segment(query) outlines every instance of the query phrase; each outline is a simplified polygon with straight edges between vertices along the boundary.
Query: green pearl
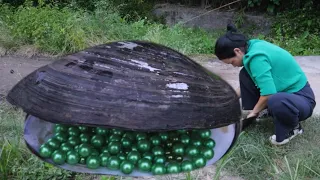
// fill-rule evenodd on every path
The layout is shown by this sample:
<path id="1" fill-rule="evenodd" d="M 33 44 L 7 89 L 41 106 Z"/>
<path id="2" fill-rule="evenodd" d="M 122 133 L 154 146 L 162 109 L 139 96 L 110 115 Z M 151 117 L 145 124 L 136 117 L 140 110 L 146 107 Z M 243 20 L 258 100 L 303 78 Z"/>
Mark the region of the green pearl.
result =
<path id="1" fill-rule="evenodd" d="M 111 132 L 112 134 L 122 136 L 124 131 L 119 129 L 112 129 Z"/>
<path id="2" fill-rule="evenodd" d="M 202 149 L 201 147 L 200 154 L 202 154 L 205 159 L 209 160 L 213 158 L 214 156 L 214 151 L 212 149 L 205 147 L 203 147 Z"/>
<path id="3" fill-rule="evenodd" d="M 69 143 L 65 142 L 67 143 L 62 143 L 60 147 L 60 150 L 64 151 L 62 152 L 67 152 L 72 150 L 73 148 L 73 146 Z"/>
<path id="4" fill-rule="evenodd" d="M 193 130 L 190 136 L 191 140 L 191 141 L 195 139 L 201 139 L 200 134 L 198 130 Z"/>
<path id="5" fill-rule="evenodd" d="M 74 148 L 75 151 L 78 152 L 79 152 L 79 146 L 81 145 L 76 145 Z"/>
<path id="6" fill-rule="evenodd" d="M 135 144 L 134 144 L 131 146 L 131 150 L 134 151 L 138 151 L 137 145 Z"/>
<path id="7" fill-rule="evenodd" d="M 89 131 L 89 127 L 85 126 L 79 126 L 78 128 L 80 132 L 88 132 Z"/>
<path id="8" fill-rule="evenodd" d="M 107 163 L 107 167 L 110 169 L 114 170 L 118 170 L 120 166 L 120 159 L 118 157 L 114 156 L 110 156 L 108 159 Z"/>
<path id="9" fill-rule="evenodd" d="M 143 154 L 143 158 L 149 159 L 151 162 L 153 159 L 153 154 L 150 152 L 146 152 Z"/>
<path id="10" fill-rule="evenodd" d="M 66 162 L 69 164 L 74 165 L 78 163 L 80 159 L 80 157 L 74 150 L 70 150 L 72 151 L 67 152 L 67 158 Z"/>
<path id="11" fill-rule="evenodd" d="M 134 164 L 135 164 L 140 160 L 141 156 L 139 152 L 137 151 L 131 151 L 127 156 L 127 160 L 133 163 Z"/>
<path id="12" fill-rule="evenodd" d="M 50 138 L 47 142 L 46 144 L 47 144 L 54 150 L 60 149 L 59 148 L 61 144 L 61 142 L 54 138 Z"/>
<path id="13" fill-rule="evenodd" d="M 120 142 L 121 138 L 121 135 L 116 134 L 112 134 L 109 138 L 109 142 Z"/>
<path id="14" fill-rule="evenodd" d="M 86 164 L 86 158 L 84 157 L 80 157 L 79 163 L 82 164 Z"/>
<path id="15" fill-rule="evenodd" d="M 176 145 L 175 143 L 172 149 L 174 154 L 179 156 L 183 156 L 184 154 L 184 145 L 181 143 L 177 143 Z"/>
<path id="16" fill-rule="evenodd" d="M 199 168 L 201 168 L 205 166 L 206 164 L 206 159 L 203 157 L 199 155 L 196 156 L 192 158 L 194 167 Z"/>
<path id="17" fill-rule="evenodd" d="M 87 157 L 91 154 L 92 150 L 92 147 L 90 145 L 86 144 L 81 144 L 79 147 L 79 152 L 78 152 L 81 157 Z"/>
<path id="18" fill-rule="evenodd" d="M 190 144 L 198 147 L 202 145 L 201 139 L 199 138 L 195 138 L 191 140 Z"/>
<path id="19" fill-rule="evenodd" d="M 178 137 L 173 137 L 172 140 L 175 144 L 176 143 L 180 141 L 180 138 Z"/>
<path id="20" fill-rule="evenodd" d="M 186 134 L 187 132 L 187 130 L 177 130 L 176 132 L 180 134 Z"/>
<path id="21" fill-rule="evenodd" d="M 173 162 L 169 163 L 167 166 L 167 170 L 166 168 L 167 172 L 168 173 L 180 173 L 181 172 L 181 168 L 179 163 Z"/>
<path id="22" fill-rule="evenodd" d="M 143 132 L 138 132 L 136 136 L 136 140 L 139 141 L 145 139 L 147 139 L 147 134 Z"/>
<path id="23" fill-rule="evenodd" d="M 152 169 L 151 168 L 153 175 L 161 175 L 166 173 L 166 170 L 165 165 L 161 164 L 153 164 Z"/>
<path id="24" fill-rule="evenodd" d="M 40 156 L 44 158 L 48 158 L 52 156 L 51 155 L 53 152 L 53 148 L 46 144 L 44 144 L 40 146 L 40 150 L 39 152 Z"/>
<path id="25" fill-rule="evenodd" d="M 153 146 L 157 146 L 161 145 L 161 137 L 159 136 L 152 136 L 150 139 L 151 143 Z"/>
<path id="26" fill-rule="evenodd" d="M 184 134 L 182 134 L 180 138 L 182 144 L 187 145 L 190 143 L 190 137 L 188 135 Z"/>
<path id="27" fill-rule="evenodd" d="M 110 158 L 110 154 L 108 153 L 104 153 L 100 154 L 99 158 L 100 156 L 100 165 L 103 167 L 107 167 L 109 156 Z"/>
<path id="28" fill-rule="evenodd" d="M 166 148 L 168 148 L 169 149 L 173 147 L 173 142 L 169 141 L 167 142 L 166 143 Z"/>
<path id="29" fill-rule="evenodd" d="M 163 132 L 159 133 L 159 135 L 162 141 L 165 142 L 169 139 L 169 136 L 167 132 Z"/>
<path id="30" fill-rule="evenodd" d="M 199 153 L 199 151 L 197 147 L 193 145 L 189 145 L 188 147 L 187 145 L 186 151 L 186 155 L 190 157 L 193 157 L 198 155 Z"/>
<path id="31" fill-rule="evenodd" d="M 149 172 L 151 170 L 152 164 L 152 163 L 149 159 L 143 158 L 144 159 L 140 159 L 138 162 L 138 169 L 145 172 Z"/>
<path id="32" fill-rule="evenodd" d="M 172 139 L 176 137 L 178 137 L 178 133 L 175 131 L 169 131 L 168 134 L 169 138 Z"/>
<path id="33" fill-rule="evenodd" d="M 154 146 L 156 147 L 152 148 L 152 152 L 154 156 L 160 155 L 164 155 L 164 151 L 162 147 L 158 146 Z"/>
<path id="34" fill-rule="evenodd" d="M 143 140 L 139 140 L 137 143 L 137 145 L 138 151 L 142 152 L 146 152 L 150 150 L 151 146 L 149 141 L 144 139 Z"/>
<path id="35" fill-rule="evenodd" d="M 122 161 L 126 160 L 126 155 L 123 153 L 119 153 L 118 156 L 118 158 Z"/>
<path id="36" fill-rule="evenodd" d="M 60 124 L 56 124 L 54 128 L 54 132 L 56 133 L 63 132 L 67 132 L 68 128 L 68 126 Z"/>
<path id="37" fill-rule="evenodd" d="M 68 138 L 68 134 L 67 136 L 66 132 L 59 132 L 55 134 L 54 138 L 56 139 L 61 143 L 66 142 Z"/>
<path id="38" fill-rule="evenodd" d="M 80 141 L 83 143 L 90 143 L 91 137 L 88 133 L 81 133 L 80 136 Z"/>
<path id="39" fill-rule="evenodd" d="M 67 158 L 66 153 L 65 153 L 60 150 L 57 150 L 53 152 L 51 156 L 53 162 L 59 165 L 61 165 L 65 163 L 66 159 Z"/>
<path id="40" fill-rule="evenodd" d="M 175 160 L 175 156 L 171 155 L 168 155 L 167 157 L 166 155 L 167 161 L 172 162 L 176 161 Z"/>
<path id="41" fill-rule="evenodd" d="M 133 172 L 134 166 L 131 162 L 127 161 L 123 161 L 120 165 L 120 169 L 122 173 L 127 174 L 129 174 Z"/>
<path id="42" fill-rule="evenodd" d="M 121 149 L 121 145 L 120 142 L 110 142 L 108 145 L 108 151 L 111 155 L 115 155 L 119 153 Z"/>
<path id="43" fill-rule="evenodd" d="M 92 151 L 90 155 L 94 155 L 99 156 L 99 154 L 100 154 L 98 150 L 94 148 L 92 148 Z"/>
<path id="44" fill-rule="evenodd" d="M 76 127 L 70 127 L 69 126 L 68 131 L 69 136 L 79 136 L 80 132 L 80 130 Z"/>
<path id="45" fill-rule="evenodd" d="M 126 138 L 127 138 L 131 140 L 131 141 L 134 140 L 135 140 L 135 136 L 133 132 L 125 132 L 123 136 L 121 137 Z"/>
<path id="46" fill-rule="evenodd" d="M 163 154 L 168 155 L 172 155 L 172 153 L 170 149 L 165 150 L 165 153 Z"/>
<path id="47" fill-rule="evenodd" d="M 89 156 L 86 160 L 86 164 L 87 168 L 92 169 L 97 169 L 100 165 L 100 160 L 99 156 L 94 156 L 93 155 Z"/>
<path id="48" fill-rule="evenodd" d="M 108 146 L 103 146 L 101 149 L 101 153 L 109 153 L 108 148 Z"/>
<path id="49" fill-rule="evenodd" d="M 79 145 L 81 142 L 80 138 L 79 138 L 75 136 L 70 136 L 68 139 L 68 143 L 72 145 L 73 146 Z"/>
<path id="50" fill-rule="evenodd" d="M 194 167 L 193 168 L 193 164 L 190 160 L 186 160 L 181 163 L 181 168 L 182 172 L 188 172 L 192 171 Z"/>
<path id="51" fill-rule="evenodd" d="M 130 148 L 131 144 L 132 144 L 131 139 L 127 138 L 128 137 L 123 137 L 121 140 L 122 147 L 125 148 Z"/>
<path id="52" fill-rule="evenodd" d="M 176 156 L 175 159 L 175 161 L 180 162 L 182 162 L 183 161 L 183 157 L 181 156 Z"/>
<path id="53" fill-rule="evenodd" d="M 99 148 L 103 146 L 104 144 L 104 137 L 101 135 L 94 135 L 93 137 L 92 135 L 91 142 L 91 143 L 94 147 Z"/>
<path id="54" fill-rule="evenodd" d="M 163 164 L 166 162 L 166 157 L 163 155 L 158 155 L 154 157 L 154 163 L 158 163 Z"/>
<path id="55" fill-rule="evenodd" d="M 203 145 L 207 147 L 212 149 L 213 148 L 214 148 L 216 143 L 215 142 L 213 139 L 205 139 L 207 140 L 203 140 Z"/>
<path id="56" fill-rule="evenodd" d="M 207 139 L 211 137 L 211 130 L 202 130 L 198 133 L 200 133 L 200 137 L 203 139 Z"/>
<path id="57" fill-rule="evenodd" d="M 95 129 L 97 135 L 103 135 L 103 136 L 107 135 L 109 131 L 107 130 L 109 129 L 98 127 L 96 127 L 96 131 Z"/>

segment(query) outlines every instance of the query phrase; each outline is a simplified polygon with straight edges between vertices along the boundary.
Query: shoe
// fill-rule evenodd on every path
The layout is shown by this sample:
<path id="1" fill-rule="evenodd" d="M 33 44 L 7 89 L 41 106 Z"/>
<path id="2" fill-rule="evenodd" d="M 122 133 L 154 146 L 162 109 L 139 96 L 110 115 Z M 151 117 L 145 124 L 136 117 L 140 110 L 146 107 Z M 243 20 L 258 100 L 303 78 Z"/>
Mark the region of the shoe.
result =
<path id="1" fill-rule="evenodd" d="M 269 109 L 265 109 L 261 111 L 256 119 L 257 122 L 262 121 L 266 119 L 271 117 L 271 115 L 268 110 Z"/>
<path id="2" fill-rule="evenodd" d="M 275 145 L 283 145 L 287 143 L 292 139 L 298 135 L 301 135 L 303 132 L 303 130 L 299 122 L 298 126 L 291 131 L 289 133 L 287 137 L 287 138 L 280 142 L 276 141 L 276 135 L 272 135 L 269 139 L 272 144 Z"/>

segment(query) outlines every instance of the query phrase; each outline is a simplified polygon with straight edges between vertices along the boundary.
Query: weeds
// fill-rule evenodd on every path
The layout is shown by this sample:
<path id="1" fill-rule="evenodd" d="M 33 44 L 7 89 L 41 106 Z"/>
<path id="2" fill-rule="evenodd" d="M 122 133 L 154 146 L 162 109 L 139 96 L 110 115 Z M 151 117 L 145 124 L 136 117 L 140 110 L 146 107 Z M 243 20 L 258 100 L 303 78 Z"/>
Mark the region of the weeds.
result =
<path id="1" fill-rule="evenodd" d="M 273 131 L 271 122 L 264 122 L 258 123 L 254 126 L 248 128 L 239 138 L 236 147 L 232 150 L 228 156 L 229 163 L 223 164 L 224 159 L 221 162 L 223 167 L 229 171 L 246 179 L 272 179 L 291 180 L 316 178 L 314 179 L 320 178 L 320 152 L 318 148 L 319 144 L 318 140 L 316 140 L 315 136 L 320 133 L 317 127 L 319 126 L 319 117 L 313 117 L 302 124 L 306 132 L 301 136 L 294 138 L 288 145 L 277 147 L 279 146 L 272 146 L 267 139 Z"/>

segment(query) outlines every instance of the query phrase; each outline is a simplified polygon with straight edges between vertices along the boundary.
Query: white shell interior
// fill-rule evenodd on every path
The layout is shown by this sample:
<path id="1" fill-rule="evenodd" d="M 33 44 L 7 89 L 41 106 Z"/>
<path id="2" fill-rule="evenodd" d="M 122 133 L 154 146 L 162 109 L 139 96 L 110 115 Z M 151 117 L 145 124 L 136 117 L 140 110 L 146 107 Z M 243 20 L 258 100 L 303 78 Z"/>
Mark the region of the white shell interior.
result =
<path id="1" fill-rule="evenodd" d="M 41 145 L 54 135 L 53 128 L 55 124 L 45 121 L 41 120 L 36 117 L 32 116 L 28 116 L 25 122 L 24 137 L 26 141 L 32 150 L 39 153 L 39 149 Z M 207 161 L 206 166 L 211 165 L 215 163 L 224 156 L 230 147 L 236 135 L 236 124 L 232 124 L 227 126 L 219 128 L 213 129 L 211 130 L 212 134 L 211 138 L 216 142 L 216 146 L 214 148 L 214 156 L 211 160 Z M 119 170 L 110 170 L 104 167 L 99 168 L 94 170 L 86 168 L 85 165 L 80 164 L 75 166 L 66 164 L 61 165 L 57 165 L 53 163 L 53 161 L 49 159 L 45 159 L 46 162 L 53 164 L 58 167 L 68 170 L 76 172 L 96 174 L 116 175 L 125 176 L 129 175 L 124 174 Z M 133 177 L 144 176 L 152 176 L 152 173 L 146 173 L 135 170 L 128 176 L 135 176 Z"/>

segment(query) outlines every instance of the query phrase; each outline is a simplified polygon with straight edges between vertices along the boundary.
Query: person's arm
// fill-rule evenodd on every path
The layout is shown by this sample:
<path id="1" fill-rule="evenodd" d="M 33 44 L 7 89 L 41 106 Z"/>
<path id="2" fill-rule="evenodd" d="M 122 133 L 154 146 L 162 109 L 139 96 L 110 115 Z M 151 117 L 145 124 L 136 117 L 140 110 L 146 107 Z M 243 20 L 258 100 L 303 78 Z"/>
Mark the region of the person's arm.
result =
<path id="1" fill-rule="evenodd" d="M 276 93 L 277 92 L 273 79 L 271 72 L 272 67 L 270 65 L 268 61 L 265 56 L 261 55 L 263 56 L 257 56 L 251 61 L 250 66 L 251 72 L 253 77 L 257 83 L 257 85 L 260 89 L 260 97 L 258 101 L 253 110 L 249 113 L 248 118 L 250 117 L 257 116 L 260 112 L 261 111 L 267 107 L 267 104 L 269 96 Z"/>
<path id="2" fill-rule="evenodd" d="M 259 115 L 259 112 L 266 108 L 267 106 L 267 104 L 269 96 L 268 95 L 266 96 L 260 96 L 260 97 L 257 103 L 252 111 L 248 114 L 247 118 L 251 117 L 255 117 Z"/>

